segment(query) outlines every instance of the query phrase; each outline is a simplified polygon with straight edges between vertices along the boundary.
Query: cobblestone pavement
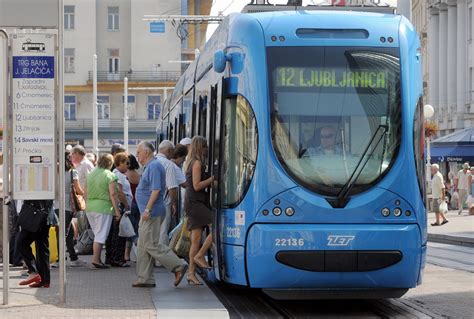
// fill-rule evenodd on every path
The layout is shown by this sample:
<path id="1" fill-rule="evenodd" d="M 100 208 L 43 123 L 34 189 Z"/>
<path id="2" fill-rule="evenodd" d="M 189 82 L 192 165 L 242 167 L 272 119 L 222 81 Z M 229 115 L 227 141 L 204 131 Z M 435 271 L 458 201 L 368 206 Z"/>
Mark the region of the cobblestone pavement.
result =
<path id="1" fill-rule="evenodd" d="M 67 268 L 66 298 L 66 305 L 59 305 L 59 273 L 58 269 L 53 269 L 51 275 L 52 286 L 48 289 L 23 287 L 18 285 L 19 281 L 25 278 L 21 276 L 21 272 L 18 268 L 10 270 L 10 286 L 9 305 L 0 307 L 0 318 L 4 319 L 17 318 L 79 318 L 83 319 L 90 318 L 157 318 L 156 312 L 149 289 L 132 288 L 131 285 L 135 279 L 135 264 L 130 268 L 116 268 L 101 270 L 92 270 L 87 267 L 73 268 Z M 1 302 L 4 296 L 0 294 Z M 3 284 L 3 279 L 0 284 Z"/>

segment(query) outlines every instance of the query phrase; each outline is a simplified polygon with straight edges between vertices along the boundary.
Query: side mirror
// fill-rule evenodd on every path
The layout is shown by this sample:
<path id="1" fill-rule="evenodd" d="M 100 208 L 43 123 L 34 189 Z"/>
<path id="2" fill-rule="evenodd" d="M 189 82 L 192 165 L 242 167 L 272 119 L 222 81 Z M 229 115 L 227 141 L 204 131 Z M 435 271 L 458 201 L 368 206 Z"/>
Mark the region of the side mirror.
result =
<path id="1" fill-rule="evenodd" d="M 227 58 L 224 52 L 222 51 L 218 51 L 214 53 L 214 58 L 213 65 L 214 71 L 218 73 L 222 73 L 225 69 L 227 60 Z"/>
<path id="2" fill-rule="evenodd" d="M 242 53 L 236 52 L 234 52 L 230 54 L 231 56 L 230 62 L 232 74 L 239 74 L 242 72 L 244 64 L 243 65 L 244 56 Z"/>

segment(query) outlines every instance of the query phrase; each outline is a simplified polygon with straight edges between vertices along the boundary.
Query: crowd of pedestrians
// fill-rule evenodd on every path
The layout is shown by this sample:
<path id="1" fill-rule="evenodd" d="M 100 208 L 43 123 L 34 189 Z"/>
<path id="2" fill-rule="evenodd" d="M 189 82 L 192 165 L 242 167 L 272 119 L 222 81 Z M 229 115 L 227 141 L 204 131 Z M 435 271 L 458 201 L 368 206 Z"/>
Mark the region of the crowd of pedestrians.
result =
<path id="1" fill-rule="evenodd" d="M 67 146 L 65 153 L 65 220 L 67 256 L 57 257 L 68 259 L 67 264 L 72 267 L 87 266 L 86 262 L 79 259 L 76 245 L 91 232 L 92 259 L 88 268 L 101 270 L 113 267 L 130 267 L 132 252 L 136 257 L 137 280 L 133 283 L 132 287 L 154 287 L 153 267 L 162 266 L 174 275 L 174 286 L 179 285 L 188 272 L 187 281 L 190 285 L 203 285 L 196 277 L 196 266 L 203 268 L 210 267 L 205 257 L 212 243 L 211 230 L 213 219 L 207 192 L 215 177 L 206 174 L 207 142 L 204 137 L 183 138 L 177 146 L 165 139 L 156 148 L 149 142 L 141 142 L 137 148 L 136 157 L 120 145 L 114 145 L 109 153 L 102 154 L 97 158 L 93 153 L 87 153 L 82 145 Z M 49 265 L 49 228 L 62 222 L 58 217 L 58 205 L 52 201 L 32 201 L 31 205 L 41 204 L 43 210 L 48 212 L 48 219 L 40 230 L 33 232 L 21 228 L 16 237 L 16 250 L 26 269 L 28 277 L 19 284 L 47 288 L 50 284 L 50 267 L 58 267 L 59 261 Z M 187 229 L 190 233 L 189 264 L 183 259 L 179 258 L 169 245 L 169 232 L 185 214 L 187 219 Z M 121 222 L 125 217 L 130 220 L 133 236 L 125 237 L 121 234 Z M 76 197 L 83 197 L 85 202 L 85 210 L 77 211 Z M 30 246 L 34 241 L 36 246 L 36 254 Z M 201 247 L 201 238 L 207 230 L 206 236 Z M 23 205 L 31 204 L 26 200 Z"/>
<path id="2" fill-rule="evenodd" d="M 431 164 L 432 181 L 431 186 L 432 191 L 431 196 L 432 199 L 431 204 L 432 211 L 436 214 L 436 221 L 430 225 L 432 226 L 442 226 L 449 222 L 446 216 L 449 208 L 457 208 L 459 216 L 464 212 L 464 207 L 467 207 L 468 215 L 474 215 L 474 166 L 469 167 L 469 163 L 465 162 L 457 173 L 449 172 L 447 181 L 444 180 L 443 176 L 439 170 L 439 164 Z"/>

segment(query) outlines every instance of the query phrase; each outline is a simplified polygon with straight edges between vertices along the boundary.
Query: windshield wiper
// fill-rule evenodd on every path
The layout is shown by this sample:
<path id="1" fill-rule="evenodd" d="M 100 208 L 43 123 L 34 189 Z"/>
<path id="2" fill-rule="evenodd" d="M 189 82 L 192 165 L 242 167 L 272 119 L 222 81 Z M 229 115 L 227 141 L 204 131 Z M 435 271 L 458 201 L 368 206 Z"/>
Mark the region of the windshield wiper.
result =
<path id="1" fill-rule="evenodd" d="M 335 198 L 327 198 L 328 202 L 330 203 L 333 208 L 343 208 L 347 204 L 349 197 L 350 192 L 358 178 L 362 172 L 366 165 L 368 161 L 372 156 L 375 150 L 382 139 L 386 133 L 388 129 L 388 125 L 379 125 L 376 130 L 369 142 L 360 159 L 350 177 L 346 183 L 343 186 Z M 380 129 L 382 129 L 382 133 L 376 142 L 370 153 L 366 156 L 371 146 L 374 142 L 377 136 Z"/>

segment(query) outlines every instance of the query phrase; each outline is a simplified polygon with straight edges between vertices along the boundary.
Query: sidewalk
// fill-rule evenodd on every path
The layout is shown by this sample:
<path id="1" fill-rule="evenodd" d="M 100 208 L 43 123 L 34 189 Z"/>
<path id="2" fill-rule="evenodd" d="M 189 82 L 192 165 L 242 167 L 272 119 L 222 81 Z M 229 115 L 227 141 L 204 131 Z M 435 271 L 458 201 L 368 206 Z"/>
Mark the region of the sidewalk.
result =
<path id="1" fill-rule="evenodd" d="M 130 268 L 116 268 L 101 270 L 92 270 L 87 267 L 67 268 L 66 305 L 59 305 L 59 269 L 51 269 L 51 285 L 50 289 L 42 288 L 32 288 L 18 285 L 18 282 L 27 277 L 22 277 L 18 267 L 10 268 L 10 283 L 9 305 L 5 306 L 0 305 L 0 318 L 4 319 L 17 318 L 82 318 L 156 318 L 157 314 L 149 289 L 140 289 L 130 287 L 135 279 L 135 265 Z M 3 302 L 3 288 L 0 294 L 0 302 Z M 88 260 L 91 256 L 81 256 L 84 260 Z M 0 282 L 3 287 L 3 277 Z"/>
<path id="2" fill-rule="evenodd" d="M 468 216 L 465 209 L 462 215 L 458 215 L 457 210 L 450 210 L 446 216 L 449 221 L 450 222 L 442 226 L 431 226 L 431 223 L 435 222 L 435 213 L 429 213 L 428 218 L 428 241 L 435 242 L 473 247 L 474 247 L 474 216 Z"/>
<path id="3" fill-rule="evenodd" d="M 206 318 L 229 319 L 228 312 L 218 299 L 206 285 L 196 287 L 188 285 L 185 278 L 177 289 L 173 286 L 174 276 L 163 268 L 155 268 L 154 274 L 157 288 L 132 288 L 132 284 L 136 279 L 136 264 L 132 263 L 131 268 L 90 269 L 89 266 L 72 268 L 66 267 L 66 302 L 63 306 L 59 304 L 59 269 L 51 269 L 51 285 L 50 289 L 42 288 L 32 288 L 18 285 L 19 281 L 26 279 L 21 274 L 21 267 L 10 267 L 10 287 L 9 302 L 7 306 L 0 305 L 0 319 L 42 318 L 46 319 L 73 318 L 81 319 L 124 318 L 142 319 L 169 318 Z M 82 260 L 90 262 L 92 256 L 80 256 Z M 0 304 L 3 300 L 3 288 L 0 292 Z M 0 278 L 0 288 L 3 284 L 3 278 Z"/>

